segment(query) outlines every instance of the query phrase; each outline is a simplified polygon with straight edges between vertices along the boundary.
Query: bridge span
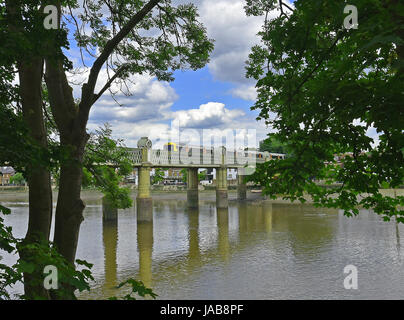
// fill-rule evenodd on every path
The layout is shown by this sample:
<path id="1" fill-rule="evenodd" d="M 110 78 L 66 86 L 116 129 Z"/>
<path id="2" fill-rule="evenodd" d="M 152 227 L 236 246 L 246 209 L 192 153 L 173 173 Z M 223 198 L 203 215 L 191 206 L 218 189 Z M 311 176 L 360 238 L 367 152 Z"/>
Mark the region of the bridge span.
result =
<path id="1" fill-rule="evenodd" d="M 237 196 L 239 200 L 246 200 L 246 190 L 245 176 L 253 172 L 257 163 L 262 163 L 275 159 L 283 159 L 285 155 L 273 153 L 250 150 L 228 151 L 224 146 L 208 148 L 194 147 L 184 147 L 179 150 L 156 150 L 152 149 L 152 142 L 147 137 L 143 137 L 137 142 L 138 148 L 134 148 L 128 149 L 129 155 L 132 160 L 133 166 L 138 168 L 138 190 L 136 202 L 138 221 L 152 221 L 153 213 L 152 199 L 150 189 L 150 173 L 152 168 L 187 168 L 187 206 L 190 208 L 197 208 L 199 203 L 198 186 L 198 168 L 215 168 L 216 172 L 216 204 L 217 208 L 228 208 L 228 195 L 227 172 L 228 168 L 237 168 Z M 114 219 L 117 213 L 116 209 L 110 207 L 104 199 L 103 208 L 103 216 L 105 220 Z"/>

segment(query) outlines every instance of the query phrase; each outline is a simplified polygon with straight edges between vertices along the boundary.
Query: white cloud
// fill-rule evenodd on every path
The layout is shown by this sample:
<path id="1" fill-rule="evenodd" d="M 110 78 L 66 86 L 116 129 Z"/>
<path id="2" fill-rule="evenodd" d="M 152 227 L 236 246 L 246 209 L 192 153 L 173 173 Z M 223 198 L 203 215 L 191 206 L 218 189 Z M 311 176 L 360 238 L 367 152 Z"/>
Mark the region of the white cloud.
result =
<path id="1" fill-rule="evenodd" d="M 234 120 L 238 117 L 242 117 L 245 113 L 241 110 L 233 110 L 227 109 L 223 103 L 214 102 L 210 102 L 202 105 L 197 109 L 182 110 L 173 113 L 173 117 L 179 121 L 181 127 L 194 128 L 202 128 L 221 127 L 225 124 L 229 125 Z"/>
<path id="2" fill-rule="evenodd" d="M 264 17 L 247 16 L 244 9 L 245 0 L 202 0 L 199 5 L 200 11 L 200 17 L 207 29 L 209 37 L 215 39 L 215 49 L 211 56 L 211 61 L 208 66 L 210 71 L 215 79 L 233 83 L 236 87 L 231 92 L 234 96 L 247 100 L 255 100 L 256 96 L 252 89 L 256 82 L 245 77 L 246 72 L 245 67 L 252 46 L 260 43 L 260 39 L 257 35 L 261 28 L 264 22 Z M 270 13 L 269 18 L 279 15 L 279 11 L 275 10 Z"/>
<path id="3" fill-rule="evenodd" d="M 259 39 L 256 35 L 263 21 L 262 17 L 247 17 L 244 10 L 244 0 L 204 0 L 200 6 L 200 17 L 207 29 L 209 36 L 215 40 L 215 49 L 211 57 L 211 61 L 209 64 L 209 68 L 215 78 L 219 80 L 237 83 L 246 83 L 244 66 L 251 48 L 254 44 L 258 43 Z"/>
<path id="4" fill-rule="evenodd" d="M 241 86 L 235 88 L 231 90 L 231 93 L 235 96 L 240 98 L 244 100 L 253 101 L 255 101 L 257 97 L 257 92 L 255 86 L 251 85 L 252 86 L 246 85 L 239 85 Z"/>
<path id="5" fill-rule="evenodd" d="M 106 91 L 93 106 L 90 113 L 90 121 L 103 122 L 118 120 L 129 122 L 134 122 L 151 119 L 164 119 L 165 115 L 165 110 L 169 109 L 178 98 L 173 88 L 166 82 L 161 82 L 149 75 L 133 75 L 125 84 L 114 82 L 111 87 L 111 91 L 115 94 L 113 99 L 109 91 Z M 78 84 L 73 86 L 74 98 L 80 98 L 81 92 L 81 86 L 83 82 L 87 81 L 89 70 L 85 70 L 78 74 L 69 74 L 69 81 Z M 108 80 L 108 75 L 106 69 L 101 69 L 95 92 L 99 92 L 104 85 Z"/>
<path id="6" fill-rule="evenodd" d="M 119 110 L 119 107 L 114 106 L 110 106 L 109 112 L 115 116 L 108 118 L 108 109 L 101 111 L 106 113 L 104 118 L 90 118 L 88 128 L 91 132 L 103 123 L 108 121 L 112 128 L 114 138 L 124 139 L 124 143 L 130 147 L 136 147 L 139 138 L 145 136 L 149 137 L 153 142 L 153 148 L 162 148 L 164 144 L 169 141 L 176 141 L 181 140 L 181 142 L 197 145 L 202 142 L 203 129 L 208 129 L 214 136 L 223 137 L 227 135 L 236 134 L 248 137 L 250 146 L 255 146 L 265 137 L 269 130 L 262 122 L 257 122 L 253 115 L 246 115 L 241 109 L 229 110 L 224 104 L 216 102 L 208 102 L 195 109 L 172 111 L 168 108 L 161 111 L 162 118 L 149 118 L 142 119 L 139 116 L 137 121 L 131 121 L 137 115 L 126 114 L 127 110 Z M 251 130 L 254 130 L 254 136 L 256 140 L 251 138 Z"/>

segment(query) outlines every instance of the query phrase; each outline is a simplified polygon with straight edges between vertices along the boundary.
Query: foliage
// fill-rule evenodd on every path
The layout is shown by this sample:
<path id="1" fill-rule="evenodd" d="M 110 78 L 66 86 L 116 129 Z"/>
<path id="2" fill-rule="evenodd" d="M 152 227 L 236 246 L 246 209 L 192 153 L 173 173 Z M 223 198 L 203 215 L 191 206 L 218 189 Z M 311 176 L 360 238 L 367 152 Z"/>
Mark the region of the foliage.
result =
<path id="1" fill-rule="evenodd" d="M 84 159 L 83 178 L 83 187 L 94 186 L 100 190 L 116 208 L 128 208 L 132 206 L 132 200 L 130 196 L 130 191 L 128 188 L 119 186 L 123 181 L 124 177 L 130 174 L 132 170 L 132 163 L 128 153 L 121 139 L 116 140 L 112 138 L 112 130 L 110 125 L 106 123 L 92 134 L 86 146 L 86 150 Z"/>
<path id="2" fill-rule="evenodd" d="M 261 152 L 265 152 L 278 153 L 287 154 L 290 152 L 288 148 L 287 144 L 282 143 L 273 136 L 269 135 L 267 139 L 260 141 L 259 145 L 259 149 Z"/>
<path id="3" fill-rule="evenodd" d="M 23 283 L 28 281 L 22 277 L 24 273 L 31 275 L 36 274 L 43 275 L 39 277 L 30 277 L 30 286 L 43 288 L 44 267 L 48 265 L 52 265 L 56 267 L 58 272 L 58 290 L 51 290 L 47 293 L 58 299 L 70 298 L 70 291 L 62 289 L 66 287 L 66 285 L 71 287 L 75 290 L 81 291 L 90 289 L 89 284 L 89 280 L 94 280 L 91 273 L 92 264 L 82 260 L 76 260 L 76 264 L 84 266 L 80 271 L 76 270 L 74 266 L 67 262 L 64 257 L 60 255 L 53 244 L 42 239 L 33 243 L 25 243 L 24 240 L 15 238 L 12 233 L 12 228 L 4 225 L 4 219 L 0 215 L 0 249 L 12 254 L 25 253 L 30 252 L 30 254 L 24 254 L 25 259 L 20 257 L 14 265 L 8 266 L 0 263 L 0 300 L 8 300 L 12 298 L 7 289 L 19 282 Z M 50 296 L 28 296 L 24 294 L 17 297 L 24 299 L 48 299 Z M 10 209 L 0 205 L 0 211 L 4 214 L 10 214 Z"/>
<path id="4" fill-rule="evenodd" d="M 156 168 L 152 177 L 152 183 L 153 185 L 158 183 L 164 180 L 164 172 L 162 168 Z"/>
<path id="5" fill-rule="evenodd" d="M 209 54 L 213 49 L 212 40 L 207 38 L 205 29 L 198 19 L 198 13 L 196 7 L 192 4 L 181 4 L 175 7 L 170 0 L 150 1 L 156 3 L 154 12 L 149 12 L 115 48 L 113 54 L 114 62 L 108 63 L 107 67 L 112 69 L 119 70 L 119 78 L 126 79 L 131 74 L 149 73 L 161 80 L 171 81 L 173 71 L 180 68 L 190 68 L 195 70 L 204 66 L 208 60 Z M 65 6 L 64 19 L 75 27 L 74 34 L 75 41 L 82 52 L 92 52 L 101 51 L 106 48 L 107 41 L 117 35 L 120 30 L 133 19 L 134 14 L 139 12 L 149 1 L 137 0 L 128 1 L 116 0 L 109 1 L 92 0 L 83 2 L 81 9 L 77 1 L 71 1 Z M 73 8 L 80 13 L 73 17 L 69 8 Z M 83 33 L 86 28 L 90 28 L 90 33 Z M 104 9 L 105 15 L 99 15 Z"/>
<path id="6" fill-rule="evenodd" d="M 123 282 L 118 285 L 118 289 L 128 284 L 129 285 L 131 286 L 131 292 L 120 299 L 123 300 L 135 300 L 137 299 L 131 295 L 136 294 L 142 297 L 150 296 L 151 298 L 155 299 L 158 295 L 153 292 L 152 289 L 145 287 L 145 286 L 142 281 L 138 281 L 134 279 L 131 278 Z M 118 300 L 118 298 L 116 297 L 110 297 L 109 300 Z"/>
<path id="7" fill-rule="evenodd" d="M 11 106 L 7 104 L 2 104 L 0 101 L 0 164 L 6 164 L 21 172 L 25 172 L 25 166 L 27 162 L 35 163 L 44 162 L 48 153 L 40 148 L 29 136 L 21 114 Z"/>
<path id="8" fill-rule="evenodd" d="M 205 180 L 207 175 L 206 172 L 207 171 L 200 171 L 202 172 L 198 173 L 198 181 L 200 181 Z"/>
<path id="9" fill-rule="evenodd" d="M 18 172 L 17 173 L 13 175 L 10 179 L 10 183 L 13 184 L 21 185 L 25 183 L 25 179 L 22 173 Z"/>
<path id="10" fill-rule="evenodd" d="M 332 0 L 316 1 L 297 0 L 289 7 L 285 1 L 265 0 L 248 0 L 245 7 L 247 15 L 264 16 L 264 24 L 260 32 L 261 44 L 253 47 L 247 63 L 247 76 L 257 80 L 258 97 L 252 109 L 260 110 L 258 120 L 262 119 L 277 132 L 273 135 L 280 143 L 287 144 L 294 156 L 282 161 L 271 161 L 259 166 L 250 178 L 264 186 L 264 193 L 273 197 L 281 193 L 287 199 L 304 201 L 303 195 L 310 195 L 316 205 L 343 208 L 346 215 L 358 214 L 358 206 L 372 208 L 386 220 L 396 215 L 397 221 L 404 222 L 404 211 L 398 208 L 404 205 L 404 196 L 384 196 L 378 191 L 385 182 L 391 188 L 395 188 L 402 184 L 404 176 L 404 109 L 402 105 L 404 72 L 403 4 L 394 0 L 353 0 L 348 3 L 357 7 L 359 16 L 359 28 L 350 30 L 343 28 L 345 2 Z M 268 13 L 280 5 L 280 14 L 273 18 Z M 314 183 L 313 178 L 323 181 L 327 187 Z M 369 134 L 377 137 L 376 142 Z"/>
<path id="11" fill-rule="evenodd" d="M 183 183 L 185 184 L 187 183 L 187 179 L 188 171 L 186 168 L 184 168 L 180 170 L 180 175 L 181 173 Z"/>
<path id="12" fill-rule="evenodd" d="M 187 183 L 188 170 L 186 168 L 182 168 L 184 169 L 181 169 L 180 174 L 181 174 L 183 183 Z M 202 171 L 198 173 L 198 181 L 201 181 L 206 179 L 206 171 Z"/>

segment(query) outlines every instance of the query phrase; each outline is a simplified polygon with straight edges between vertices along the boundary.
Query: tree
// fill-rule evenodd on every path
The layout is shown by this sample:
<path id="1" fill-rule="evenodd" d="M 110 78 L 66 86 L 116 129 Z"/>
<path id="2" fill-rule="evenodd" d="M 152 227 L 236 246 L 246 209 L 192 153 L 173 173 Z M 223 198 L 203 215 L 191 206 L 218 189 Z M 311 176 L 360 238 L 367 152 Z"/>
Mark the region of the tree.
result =
<path id="1" fill-rule="evenodd" d="M 248 0 L 245 8 L 247 15 L 265 16 L 262 29 L 259 33 L 262 43 L 253 47 L 247 63 L 247 76 L 257 80 L 258 99 L 252 108 L 260 111 L 258 119 L 262 119 L 278 133 L 272 135 L 281 143 L 287 144 L 294 156 L 282 161 L 272 161 L 258 167 L 251 179 L 264 185 L 264 192 L 269 195 L 284 194 L 287 199 L 304 201 L 304 194 L 310 195 L 316 205 L 343 208 L 346 215 L 359 214 L 357 207 L 372 208 L 386 220 L 395 216 L 397 221 L 404 222 L 404 212 L 399 207 L 404 205 L 404 196 L 383 196 L 379 190 L 385 183 L 390 188 L 395 188 L 402 184 L 404 175 L 404 110 L 403 106 L 404 60 L 404 20 L 402 3 L 398 0 L 376 1 L 354 0 L 349 3 L 356 6 L 359 16 L 359 28 L 346 29 L 343 22 L 348 15 L 343 12 L 346 5 L 343 1 L 311 1 L 297 0 L 291 5 L 285 1 L 265 0 Z M 329 187 L 321 186 L 312 181 L 311 176 L 324 181 Z M 367 134 L 370 129 L 377 133 L 376 142 Z M 277 8 L 280 14 L 272 18 L 269 12 Z"/>
<path id="2" fill-rule="evenodd" d="M 152 184 L 156 184 L 164 180 L 164 172 L 162 168 L 156 168 L 153 176 L 152 177 Z"/>
<path id="3" fill-rule="evenodd" d="M 184 168 L 180 170 L 180 175 L 181 173 L 182 180 L 184 184 L 187 184 L 187 180 L 188 170 L 185 168 Z"/>
<path id="4" fill-rule="evenodd" d="M 130 189 L 125 187 L 119 186 L 123 183 L 124 177 L 131 173 L 133 169 L 130 157 L 124 144 L 121 138 L 116 140 L 112 138 L 112 130 L 110 125 L 107 123 L 91 134 L 86 147 L 83 164 L 83 177 L 82 186 L 92 186 L 97 188 L 107 197 L 109 201 L 114 207 L 122 209 L 129 208 L 132 204 L 132 200 L 130 196 Z"/>
<path id="5" fill-rule="evenodd" d="M 262 152 L 281 153 L 286 154 L 289 152 L 287 144 L 284 144 L 279 141 L 274 137 L 270 135 L 267 139 L 260 141 L 259 146 L 259 150 Z"/>
<path id="6" fill-rule="evenodd" d="M 198 181 L 200 181 L 205 180 L 207 175 L 206 172 L 207 171 L 202 171 L 198 173 Z"/>
<path id="7" fill-rule="evenodd" d="M 89 114 L 95 102 L 109 89 L 114 81 L 129 81 L 131 75 L 148 73 L 160 80 L 172 81 L 174 70 L 187 68 L 196 69 L 203 67 L 208 61 L 209 54 L 213 49 L 212 40 L 207 38 L 205 28 L 197 21 L 198 13 L 193 4 L 173 6 L 170 0 L 151 0 L 147 2 L 142 0 L 90 0 L 82 2 L 75 0 L 45 0 L 41 1 L 19 0 L 7 0 L 0 7 L 0 32 L 2 47 L 0 54 L 2 68 L 6 68 L 8 79 L 4 82 L 7 89 L 18 73 L 18 96 L 12 101 L 18 104 L 30 139 L 46 154 L 51 147 L 46 126 L 46 112 L 41 81 L 45 79 L 50 108 L 58 134 L 60 156 L 58 164 L 60 168 L 59 190 L 56 208 L 54 242 L 57 249 L 70 263 L 74 263 L 80 226 L 83 219 L 84 204 L 80 197 L 86 146 L 90 137 L 86 130 Z M 29 226 L 25 241 L 29 243 L 49 238 L 52 209 L 52 193 L 50 181 L 50 164 L 45 162 L 35 166 L 27 162 L 26 167 L 29 190 Z M 88 78 L 81 88 L 81 97 L 78 101 L 74 99 L 73 92 L 65 73 L 74 66 L 65 54 L 72 44 L 78 46 L 91 62 Z M 58 13 L 57 29 L 44 29 L 44 7 L 49 4 L 55 5 Z M 106 82 L 101 84 L 101 89 L 96 91 L 101 69 L 106 68 L 109 76 Z M 69 25 L 74 27 L 74 40 L 68 37 Z M 36 289 L 25 287 L 25 292 Z"/>
<path id="8" fill-rule="evenodd" d="M 25 181 L 23 174 L 19 172 L 17 172 L 17 173 L 13 175 L 10 179 L 10 182 L 11 184 L 22 185 L 26 182 Z"/>

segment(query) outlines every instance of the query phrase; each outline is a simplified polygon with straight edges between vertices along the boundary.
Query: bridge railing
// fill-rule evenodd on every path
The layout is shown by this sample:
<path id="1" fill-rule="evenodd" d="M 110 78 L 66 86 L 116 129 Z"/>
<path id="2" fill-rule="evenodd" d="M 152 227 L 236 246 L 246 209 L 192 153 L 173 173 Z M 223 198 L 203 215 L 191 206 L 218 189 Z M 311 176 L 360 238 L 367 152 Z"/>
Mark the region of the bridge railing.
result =
<path id="1" fill-rule="evenodd" d="M 205 152 L 204 151 L 193 148 L 186 151 L 177 152 L 167 151 L 169 150 L 151 149 L 148 153 L 148 161 L 155 165 L 168 165 L 179 164 L 183 165 L 192 164 L 196 165 L 200 164 L 211 165 L 218 165 L 222 164 L 231 165 L 235 164 L 238 165 L 253 165 L 256 163 L 262 163 L 271 159 L 270 154 L 266 152 L 244 151 L 226 151 L 223 164 L 222 150 L 218 147 L 211 152 Z M 142 163 L 142 152 L 140 148 L 131 148 L 128 152 L 134 165 L 139 165 Z"/>
<path id="2" fill-rule="evenodd" d="M 141 164 L 142 162 L 142 154 L 141 149 L 137 149 L 131 148 L 133 149 L 128 150 L 128 153 L 130 158 L 134 164 Z"/>

